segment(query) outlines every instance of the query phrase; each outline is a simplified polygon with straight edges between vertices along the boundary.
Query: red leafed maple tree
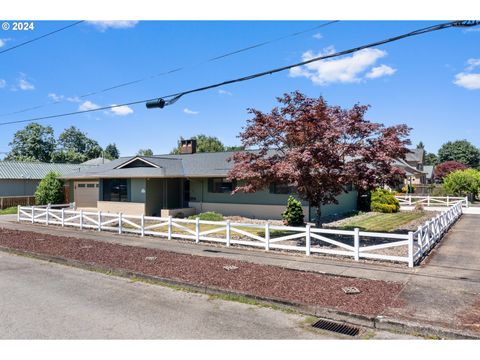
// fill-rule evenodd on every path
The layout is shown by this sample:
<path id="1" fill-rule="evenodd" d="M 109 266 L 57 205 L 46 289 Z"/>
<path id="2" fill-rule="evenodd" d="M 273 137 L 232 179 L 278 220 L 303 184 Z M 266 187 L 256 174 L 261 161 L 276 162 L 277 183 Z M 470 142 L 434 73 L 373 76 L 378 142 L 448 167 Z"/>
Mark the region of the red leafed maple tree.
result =
<path id="1" fill-rule="evenodd" d="M 440 180 L 442 179 L 450 173 L 455 171 L 458 170 L 464 170 L 468 168 L 465 164 L 455 161 L 451 160 L 453 161 L 446 161 L 438 165 L 434 168 L 434 174 L 435 178 Z"/>
<path id="2" fill-rule="evenodd" d="M 392 183 L 403 171 L 393 166 L 395 158 L 404 158 L 408 150 L 406 146 L 410 144 L 408 137 L 410 130 L 405 124 L 387 127 L 381 124 L 369 122 L 363 118 L 369 106 L 355 105 L 350 109 L 343 109 L 337 106 L 329 106 L 323 98 L 309 98 L 297 91 L 276 99 L 281 105 L 267 114 L 255 109 L 247 109 L 254 117 L 247 121 L 247 126 L 240 134 L 240 138 L 245 148 L 257 148 L 259 150 L 238 152 L 232 156 L 233 166 L 229 173 L 229 178 L 237 180 L 238 185 L 233 192 L 254 192 L 265 188 L 272 183 L 283 183 L 293 185 L 301 197 L 309 202 L 311 206 L 316 207 L 316 218 L 317 226 L 321 226 L 321 205 L 338 204 L 336 197 L 346 190 L 347 185 L 352 184 L 361 189 L 371 189 L 377 186 Z"/>

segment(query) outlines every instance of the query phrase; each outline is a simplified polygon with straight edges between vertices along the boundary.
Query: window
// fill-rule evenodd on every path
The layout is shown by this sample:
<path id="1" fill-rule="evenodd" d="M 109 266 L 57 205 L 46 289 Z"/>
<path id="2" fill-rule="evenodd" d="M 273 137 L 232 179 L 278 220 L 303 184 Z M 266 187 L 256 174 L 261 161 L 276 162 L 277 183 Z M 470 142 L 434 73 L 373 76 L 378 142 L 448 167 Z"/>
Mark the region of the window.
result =
<path id="1" fill-rule="evenodd" d="M 222 178 L 215 178 L 211 179 L 208 179 L 208 192 L 215 193 L 231 193 L 234 189 L 236 185 L 235 183 L 231 181 L 227 181 L 226 179 Z"/>
<path id="2" fill-rule="evenodd" d="M 107 201 L 128 202 L 127 179 L 104 179 L 103 182 L 103 201 Z"/>
<path id="3" fill-rule="evenodd" d="M 296 192 L 296 190 L 294 186 L 286 184 L 280 184 L 274 183 L 270 185 L 270 193 L 277 194 L 291 194 Z"/>
<path id="4" fill-rule="evenodd" d="M 77 185 L 79 186 L 77 187 L 81 188 L 85 188 L 86 186 L 86 184 L 82 183 Z"/>
<path id="5" fill-rule="evenodd" d="M 89 183 L 85 185 L 87 186 L 85 187 L 90 188 L 94 188 L 95 186 L 96 185 L 92 183 Z"/>

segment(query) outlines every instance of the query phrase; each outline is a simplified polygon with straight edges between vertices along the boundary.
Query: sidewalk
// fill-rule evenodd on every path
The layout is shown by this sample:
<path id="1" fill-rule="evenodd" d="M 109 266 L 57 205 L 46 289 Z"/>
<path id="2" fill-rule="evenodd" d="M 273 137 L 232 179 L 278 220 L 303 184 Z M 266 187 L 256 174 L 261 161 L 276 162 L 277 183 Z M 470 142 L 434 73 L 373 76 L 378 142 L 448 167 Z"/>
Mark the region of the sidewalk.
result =
<path id="1" fill-rule="evenodd" d="M 480 248 L 480 225 L 476 215 L 463 215 L 457 223 L 432 253 L 422 266 L 411 269 L 403 265 L 387 265 L 353 261 L 345 259 L 339 260 L 317 256 L 294 255 L 278 252 L 199 244 L 186 241 L 170 240 L 148 237 L 142 238 L 138 236 L 64 228 L 53 226 L 34 225 L 26 223 L 17 223 L 14 216 L 0 216 L 0 227 L 61 236 L 65 236 L 168 251 L 185 254 L 244 261 L 262 265 L 272 265 L 292 269 L 374 280 L 392 281 L 403 284 L 403 288 L 398 299 L 404 306 L 396 308 L 392 307 L 386 309 L 383 314 L 385 321 L 394 320 L 422 325 L 437 326 L 454 330 L 474 332 L 480 334 Z"/>

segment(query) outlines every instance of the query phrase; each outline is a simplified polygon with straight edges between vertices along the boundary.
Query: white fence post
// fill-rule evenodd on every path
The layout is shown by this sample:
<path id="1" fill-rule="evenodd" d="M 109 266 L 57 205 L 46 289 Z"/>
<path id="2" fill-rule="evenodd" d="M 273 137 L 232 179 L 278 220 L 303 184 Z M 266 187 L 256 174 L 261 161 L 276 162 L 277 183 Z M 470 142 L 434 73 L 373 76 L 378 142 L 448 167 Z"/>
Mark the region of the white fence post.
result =
<path id="1" fill-rule="evenodd" d="M 270 235 L 270 224 L 267 222 L 265 225 L 265 250 L 268 251 L 269 251 Z"/>
<path id="2" fill-rule="evenodd" d="M 308 224 L 306 226 L 306 255 L 309 256 L 310 256 L 311 252 L 311 226 L 312 225 Z"/>
<path id="3" fill-rule="evenodd" d="M 168 240 L 171 240 L 172 238 L 172 217 L 173 216 L 169 215 L 168 220 Z"/>
<path id="4" fill-rule="evenodd" d="M 62 217 L 61 224 L 62 227 L 66 226 L 65 225 L 65 210 L 63 207 L 61 210 Z"/>
<path id="5" fill-rule="evenodd" d="M 360 236 L 359 232 L 360 232 L 359 228 L 354 228 L 354 257 L 355 261 L 359 261 L 359 256 L 360 240 Z"/>
<path id="6" fill-rule="evenodd" d="M 199 243 L 200 239 L 200 225 L 199 221 L 200 221 L 199 217 L 196 218 L 195 228 L 196 234 L 195 233 L 196 237 L 195 242 L 198 243 Z"/>
<path id="7" fill-rule="evenodd" d="M 98 229 L 96 230 L 101 231 L 101 219 L 102 219 L 101 215 L 101 211 L 98 211 L 97 222 L 98 220 Z"/>
<path id="8" fill-rule="evenodd" d="M 414 261 L 413 257 L 414 257 L 413 251 L 414 247 L 413 232 L 409 231 L 411 232 L 408 232 L 408 265 L 409 267 L 413 267 Z"/>
<path id="9" fill-rule="evenodd" d="M 17 222 L 20 222 L 20 205 L 17 205 Z"/>
<path id="10" fill-rule="evenodd" d="M 121 234 L 122 234 L 122 225 L 123 227 L 122 221 L 122 217 L 123 217 L 121 212 L 119 213 L 118 226 L 118 233 Z"/>
<path id="11" fill-rule="evenodd" d="M 410 194 L 409 197 L 409 205 L 412 205 L 412 199 Z"/>
<path id="12" fill-rule="evenodd" d="M 143 237 L 145 234 L 145 222 L 144 215 L 142 212 L 141 219 L 141 236 Z"/>
<path id="13" fill-rule="evenodd" d="M 83 230 L 83 211 L 81 208 L 80 213 L 80 230 Z"/>
<path id="14" fill-rule="evenodd" d="M 34 223 L 35 215 L 35 208 L 36 207 L 32 206 L 32 217 L 31 221 L 32 225 Z"/>
<path id="15" fill-rule="evenodd" d="M 468 196 L 465 196 L 465 203 L 467 209 L 469 206 L 468 200 Z"/>
<path id="16" fill-rule="evenodd" d="M 230 220 L 227 220 L 226 225 L 226 246 L 228 247 L 230 246 L 231 234 L 231 227 Z"/>
<path id="17" fill-rule="evenodd" d="M 447 196 L 447 208 L 449 205 L 449 196 Z"/>
<path id="18" fill-rule="evenodd" d="M 428 195 L 427 198 L 427 206 L 430 206 L 430 195 Z"/>

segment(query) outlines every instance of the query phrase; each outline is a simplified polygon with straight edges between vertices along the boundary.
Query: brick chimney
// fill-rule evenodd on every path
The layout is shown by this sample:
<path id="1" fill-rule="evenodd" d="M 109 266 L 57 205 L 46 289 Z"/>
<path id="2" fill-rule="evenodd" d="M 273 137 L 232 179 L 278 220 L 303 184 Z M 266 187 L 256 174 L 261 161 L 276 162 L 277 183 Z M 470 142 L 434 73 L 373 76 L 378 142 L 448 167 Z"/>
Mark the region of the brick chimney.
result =
<path id="1" fill-rule="evenodd" d="M 187 139 L 189 140 L 181 140 L 181 144 L 180 153 L 183 154 L 192 154 L 196 152 L 196 140 L 192 139 Z"/>

